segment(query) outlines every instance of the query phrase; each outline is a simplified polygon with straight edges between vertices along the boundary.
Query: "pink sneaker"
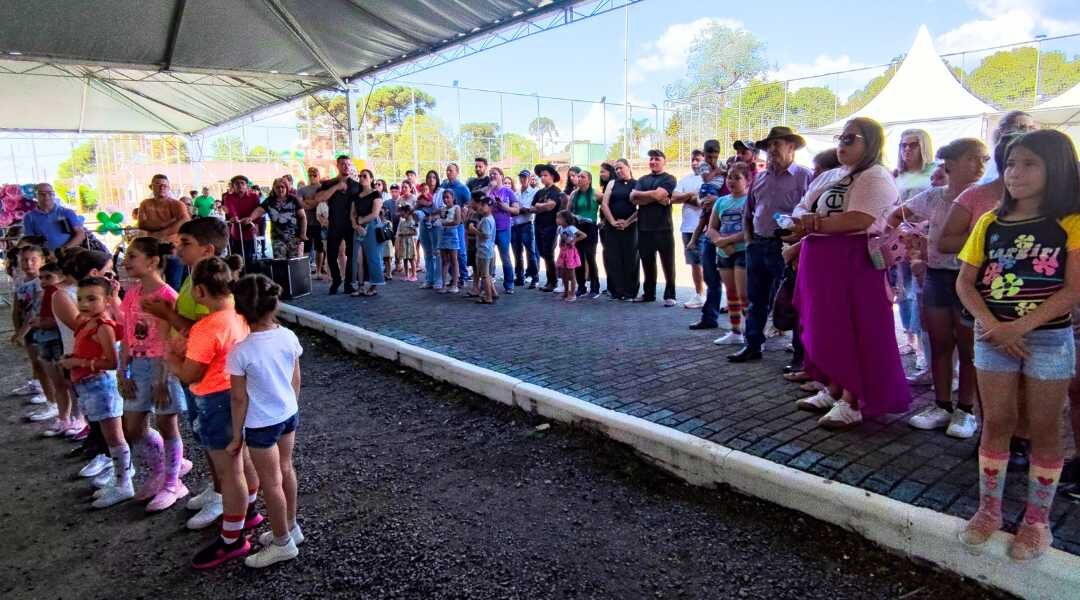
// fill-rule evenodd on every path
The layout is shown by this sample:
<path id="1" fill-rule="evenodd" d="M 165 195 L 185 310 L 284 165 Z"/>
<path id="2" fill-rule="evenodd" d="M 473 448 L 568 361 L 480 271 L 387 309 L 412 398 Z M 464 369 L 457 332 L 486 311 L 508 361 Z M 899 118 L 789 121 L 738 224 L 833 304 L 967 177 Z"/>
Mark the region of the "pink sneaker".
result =
<path id="1" fill-rule="evenodd" d="M 90 430 L 89 425 L 84 425 L 73 434 L 69 436 L 70 441 L 75 442 L 80 442 L 84 440 L 88 437 Z"/>
<path id="2" fill-rule="evenodd" d="M 67 438 L 74 438 L 85 430 L 88 435 L 89 431 L 89 428 L 87 424 L 81 420 L 73 420 L 69 422 L 68 428 L 62 434 Z"/>
<path id="3" fill-rule="evenodd" d="M 182 459 L 178 474 L 179 477 L 183 477 L 191 471 L 193 467 L 193 463 L 187 459 Z"/>
<path id="4" fill-rule="evenodd" d="M 142 482 L 135 494 L 134 499 L 137 502 L 145 502 L 155 497 L 163 489 L 164 481 L 164 472 L 159 472 L 153 474 L 148 478 Z"/>
<path id="5" fill-rule="evenodd" d="M 41 436 L 48 438 L 62 436 L 66 430 L 70 427 L 69 421 L 56 418 L 48 428 L 41 433 Z"/>
<path id="6" fill-rule="evenodd" d="M 175 487 L 166 486 L 161 489 L 153 498 L 146 507 L 146 512 L 150 513 L 159 512 L 168 509 L 180 499 L 188 495 L 189 491 L 187 487 L 182 482 L 178 481 Z"/>

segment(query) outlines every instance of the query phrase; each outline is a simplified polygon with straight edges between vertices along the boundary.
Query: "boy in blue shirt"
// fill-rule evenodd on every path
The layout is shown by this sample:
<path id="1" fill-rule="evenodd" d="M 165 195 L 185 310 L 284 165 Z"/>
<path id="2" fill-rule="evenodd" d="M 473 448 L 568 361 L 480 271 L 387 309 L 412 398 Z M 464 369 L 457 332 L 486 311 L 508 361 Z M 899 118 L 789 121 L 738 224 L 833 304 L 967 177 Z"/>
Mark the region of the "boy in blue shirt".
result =
<path id="1" fill-rule="evenodd" d="M 487 304 L 493 304 L 496 298 L 494 284 L 491 275 L 491 264 L 494 258 L 494 240 L 496 232 L 496 226 L 492 212 L 492 207 L 489 199 L 481 193 L 474 193 L 473 199 L 477 212 L 481 218 L 477 227 L 476 257 L 477 277 L 481 293 L 478 303 Z"/>

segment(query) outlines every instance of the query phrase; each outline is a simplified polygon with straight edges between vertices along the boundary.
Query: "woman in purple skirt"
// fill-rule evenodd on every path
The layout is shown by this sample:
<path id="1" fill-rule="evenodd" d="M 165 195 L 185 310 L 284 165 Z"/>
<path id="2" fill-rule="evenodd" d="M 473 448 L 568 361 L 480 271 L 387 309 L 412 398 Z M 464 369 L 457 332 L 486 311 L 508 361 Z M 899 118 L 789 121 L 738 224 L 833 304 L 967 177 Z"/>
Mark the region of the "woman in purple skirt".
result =
<path id="1" fill-rule="evenodd" d="M 828 387 L 814 396 L 797 401 L 799 409 L 828 412 L 818 421 L 822 427 L 833 429 L 849 428 L 860 424 L 864 417 L 907 411 L 911 398 L 898 350 L 883 261 L 875 239 L 884 229 L 886 216 L 899 197 L 892 175 L 882 164 L 885 133 L 878 122 L 862 117 L 848 121 L 841 135 L 836 136 L 838 157 L 842 166 L 826 172 L 813 181 L 793 215 L 797 219 L 792 229 L 792 238 L 803 238 L 794 301 L 800 317 L 805 355 L 804 371 Z"/>

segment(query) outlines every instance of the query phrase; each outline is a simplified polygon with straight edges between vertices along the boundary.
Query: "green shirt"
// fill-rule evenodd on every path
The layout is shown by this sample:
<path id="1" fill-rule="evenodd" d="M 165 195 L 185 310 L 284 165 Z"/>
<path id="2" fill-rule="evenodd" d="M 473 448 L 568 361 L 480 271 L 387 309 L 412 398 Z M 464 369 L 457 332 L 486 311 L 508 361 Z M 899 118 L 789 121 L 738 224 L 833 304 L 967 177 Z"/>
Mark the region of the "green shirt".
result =
<path id="1" fill-rule="evenodd" d="M 194 298 L 192 292 L 192 280 L 190 276 L 184 280 L 178 293 L 175 305 L 175 309 L 180 316 L 193 321 L 197 321 L 211 312 L 207 307 L 197 302 Z"/>
<path id="2" fill-rule="evenodd" d="M 214 207 L 215 201 L 213 197 L 206 195 L 200 195 L 193 200 L 193 204 L 198 217 L 207 217 L 211 216 Z"/>
<path id="3" fill-rule="evenodd" d="M 593 223 L 597 223 L 597 216 L 600 203 L 600 200 L 595 192 L 591 189 L 587 197 L 579 188 L 572 199 L 570 209 L 575 216 L 580 219 L 586 219 Z"/>

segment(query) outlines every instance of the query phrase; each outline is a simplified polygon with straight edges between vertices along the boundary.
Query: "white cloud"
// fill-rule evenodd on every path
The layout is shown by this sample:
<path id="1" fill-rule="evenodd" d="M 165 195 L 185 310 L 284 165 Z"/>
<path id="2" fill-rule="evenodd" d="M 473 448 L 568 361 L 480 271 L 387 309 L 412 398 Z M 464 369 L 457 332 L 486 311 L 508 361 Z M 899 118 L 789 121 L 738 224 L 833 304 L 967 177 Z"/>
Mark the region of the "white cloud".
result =
<path id="1" fill-rule="evenodd" d="M 853 61 L 848 55 L 832 56 L 823 54 L 816 57 L 813 63 L 792 63 L 781 66 L 768 72 L 768 79 L 772 81 L 782 81 L 807 77 L 829 73 L 861 69 L 867 66 L 864 62 Z M 812 79 L 803 79 L 791 82 L 789 89 L 795 90 L 802 87 L 813 86 L 834 85 L 835 77 L 829 77 L 827 81 L 820 78 Z M 845 77 L 840 75 L 840 79 L 848 79 Z M 854 76 L 859 77 L 859 74 L 855 72 Z"/>
<path id="2" fill-rule="evenodd" d="M 1075 32 L 1080 26 L 1080 21 L 1064 21 L 1043 17 L 1038 3 L 1030 0 L 972 0 L 967 3 L 982 16 L 961 24 L 955 28 L 939 35 L 935 41 L 937 49 L 941 54 L 990 47 L 1027 41 L 1033 39 L 1037 34 L 1057 35 Z"/>
<path id="3" fill-rule="evenodd" d="M 644 81 L 646 74 L 662 71 L 684 70 L 690 47 L 696 36 L 713 23 L 736 29 L 745 29 L 744 24 L 737 20 L 721 18 L 703 17 L 687 23 L 678 23 L 670 26 L 655 40 L 644 43 L 638 48 L 638 56 L 631 67 L 630 79 L 632 83 Z"/>

